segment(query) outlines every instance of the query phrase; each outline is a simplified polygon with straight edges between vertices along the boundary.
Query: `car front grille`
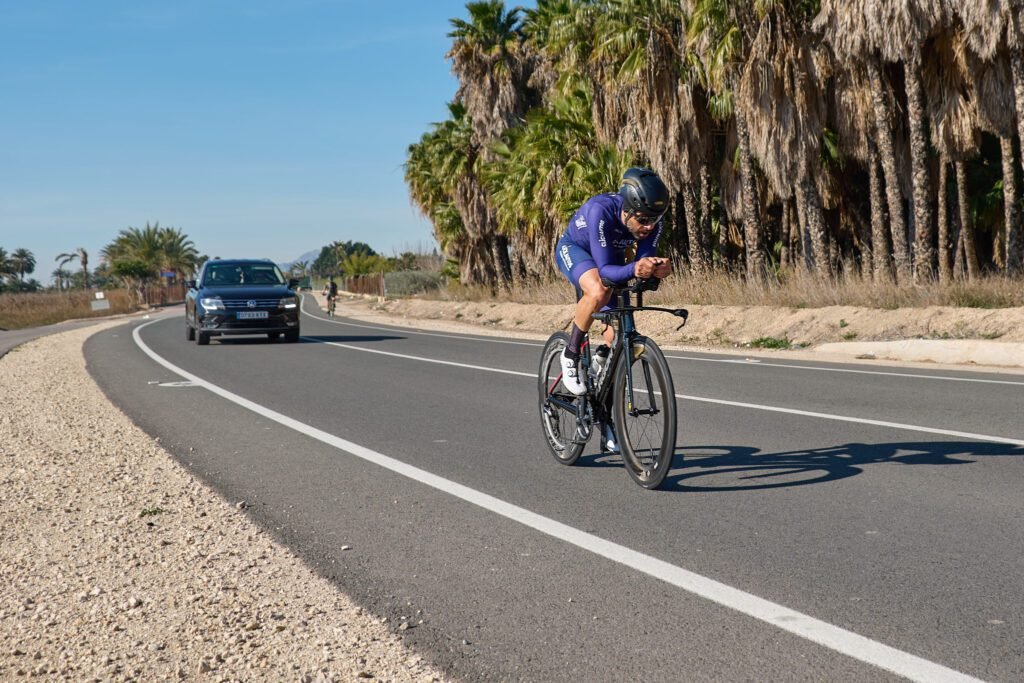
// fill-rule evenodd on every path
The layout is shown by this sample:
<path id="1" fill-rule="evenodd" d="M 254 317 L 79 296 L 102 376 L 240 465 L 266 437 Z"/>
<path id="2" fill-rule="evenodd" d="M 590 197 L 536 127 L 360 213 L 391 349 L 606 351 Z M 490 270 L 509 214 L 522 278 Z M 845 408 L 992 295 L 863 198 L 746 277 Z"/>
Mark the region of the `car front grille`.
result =
<path id="1" fill-rule="evenodd" d="M 272 299 L 240 299 L 234 300 L 226 299 L 222 300 L 226 310 L 230 310 L 265 309 L 274 309 L 279 308 L 280 298 Z M 254 302 L 254 305 L 250 307 L 249 302 Z"/>

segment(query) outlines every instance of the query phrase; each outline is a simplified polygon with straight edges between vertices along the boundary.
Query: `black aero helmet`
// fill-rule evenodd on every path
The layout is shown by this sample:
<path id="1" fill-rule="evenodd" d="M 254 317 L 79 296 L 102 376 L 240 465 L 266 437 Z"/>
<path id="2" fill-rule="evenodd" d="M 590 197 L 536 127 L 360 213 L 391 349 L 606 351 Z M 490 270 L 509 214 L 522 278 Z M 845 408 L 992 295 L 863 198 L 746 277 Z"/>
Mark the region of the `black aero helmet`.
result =
<path id="1" fill-rule="evenodd" d="M 669 193 L 667 188 L 660 178 L 650 169 L 635 167 L 631 167 L 624 173 L 619 193 L 624 200 L 624 210 L 632 214 L 641 214 L 649 216 L 660 216 L 667 211 L 669 204 Z"/>

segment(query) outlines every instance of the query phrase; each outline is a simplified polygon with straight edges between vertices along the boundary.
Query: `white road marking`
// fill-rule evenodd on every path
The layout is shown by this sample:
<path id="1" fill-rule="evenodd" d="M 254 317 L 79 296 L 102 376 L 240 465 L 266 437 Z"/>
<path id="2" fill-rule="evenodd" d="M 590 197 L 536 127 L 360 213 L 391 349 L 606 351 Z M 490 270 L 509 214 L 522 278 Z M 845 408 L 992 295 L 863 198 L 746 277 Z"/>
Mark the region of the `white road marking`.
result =
<path id="1" fill-rule="evenodd" d="M 680 394 L 674 394 L 677 399 L 789 414 L 829 420 L 891 428 L 996 443 L 1024 446 L 1024 440 L 983 434 L 944 429 L 911 424 L 862 418 L 773 406 Z M 314 338 L 302 337 L 307 341 L 324 344 L 357 351 L 377 354 L 424 362 L 504 374 L 508 374 L 536 379 L 536 374 L 461 363 L 367 348 L 359 346 L 319 340 Z"/>
<path id="2" fill-rule="evenodd" d="M 862 370 L 846 368 L 837 368 L 817 366 L 810 366 L 768 362 L 757 359 L 745 359 L 741 360 L 733 359 L 707 358 L 677 355 L 666 353 L 666 358 L 691 361 L 733 364 L 748 365 L 754 363 L 764 367 L 773 367 L 790 369 L 872 375 L 946 381 L 985 383 L 1018 386 L 1024 387 L 1024 381 L 997 380 L 977 378 L 919 374 L 873 370 Z"/>
<path id="3" fill-rule="evenodd" d="M 1024 381 L 999 380 L 967 377 L 917 374 L 876 370 L 865 370 L 769 362 L 759 359 L 730 359 L 697 357 L 665 353 L 668 359 L 714 363 L 746 365 L 756 364 L 763 367 L 773 367 L 809 371 L 815 371 L 899 377 L 926 380 L 984 383 L 1024 387 Z M 388 327 L 334 320 L 314 315 L 308 312 L 303 308 L 301 312 L 322 322 L 361 328 L 388 331 L 400 330 L 405 333 L 426 336 L 490 342 L 494 343 L 540 347 L 543 342 L 518 341 L 479 335 L 426 332 L 419 329 Z"/>
<path id="4" fill-rule="evenodd" d="M 135 327 L 133 337 L 139 348 L 157 363 L 187 380 L 261 416 L 326 444 L 550 536 L 658 579 L 701 597 L 863 662 L 922 683 L 980 681 L 975 678 L 820 620 L 653 557 L 570 526 L 307 425 L 213 384 L 171 363 L 151 350 L 142 340 L 139 332 L 153 322 Z"/>

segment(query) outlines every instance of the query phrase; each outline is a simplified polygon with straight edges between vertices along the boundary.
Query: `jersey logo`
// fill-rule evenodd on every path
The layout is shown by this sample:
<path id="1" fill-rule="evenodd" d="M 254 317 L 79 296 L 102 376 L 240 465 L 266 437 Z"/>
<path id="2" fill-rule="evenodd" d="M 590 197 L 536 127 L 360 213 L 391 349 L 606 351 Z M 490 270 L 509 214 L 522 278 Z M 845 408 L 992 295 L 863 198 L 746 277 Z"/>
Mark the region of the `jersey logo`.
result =
<path id="1" fill-rule="evenodd" d="M 606 238 L 604 232 L 604 226 L 605 222 L 603 219 L 599 221 L 598 232 L 599 242 L 602 247 L 607 247 Z"/>
<path id="2" fill-rule="evenodd" d="M 587 226 L 585 217 L 581 214 L 578 214 L 576 218 L 575 223 L 577 229 L 585 229 Z"/>
<path id="3" fill-rule="evenodd" d="M 568 245 L 562 245 L 560 250 L 560 254 L 564 264 L 565 264 L 567 270 L 571 271 L 573 265 Z"/>

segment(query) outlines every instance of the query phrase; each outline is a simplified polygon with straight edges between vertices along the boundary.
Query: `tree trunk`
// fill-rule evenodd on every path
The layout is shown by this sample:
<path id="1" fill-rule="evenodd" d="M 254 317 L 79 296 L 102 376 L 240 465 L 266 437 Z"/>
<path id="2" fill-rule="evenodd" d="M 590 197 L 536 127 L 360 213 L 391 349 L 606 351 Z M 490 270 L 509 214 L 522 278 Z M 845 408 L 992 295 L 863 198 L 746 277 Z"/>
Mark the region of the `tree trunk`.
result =
<path id="1" fill-rule="evenodd" d="M 1013 138 L 1011 136 L 1001 138 L 1003 178 L 1004 210 L 1005 263 L 1006 273 L 1012 276 L 1021 272 L 1023 255 L 1021 248 L 1021 231 L 1016 177 Z"/>
<path id="2" fill-rule="evenodd" d="M 951 283 L 953 278 L 952 258 L 952 245 L 950 232 L 950 218 L 947 205 L 948 164 L 944 155 L 940 155 L 937 202 L 938 243 L 937 247 L 938 255 L 939 279 L 940 283 L 945 284 Z"/>
<path id="3" fill-rule="evenodd" d="M 735 112 L 740 154 L 740 169 L 744 218 L 744 242 L 746 261 L 746 270 L 748 279 L 761 279 L 765 273 L 765 259 L 761 244 L 761 232 L 759 202 L 757 196 L 746 116 L 741 106 L 737 106 Z"/>
<path id="4" fill-rule="evenodd" d="M 915 228 L 916 237 L 914 278 L 919 284 L 934 279 L 934 252 L 933 245 L 935 237 L 930 199 L 930 184 L 925 127 L 925 109 L 919 57 L 905 64 L 906 89 L 908 98 L 908 110 L 907 114 L 910 127 L 910 138 Z"/>
<path id="5" fill-rule="evenodd" d="M 873 278 L 876 283 L 885 282 L 892 282 L 894 276 L 888 244 L 889 238 L 886 229 L 882 179 L 880 172 L 880 165 L 877 147 L 869 141 L 869 170 L 872 240 L 872 252 Z"/>
<path id="6" fill-rule="evenodd" d="M 909 282 L 911 278 L 911 265 L 908 251 L 906 226 L 903 214 L 903 206 L 896 167 L 893 134 L 889 124 L 891 118 L 888 103 L 884 94 L 882 76 L 877 56 L 871 56 L 866 60 L 870 81 L 878 142 L 878 149 L 885 180 L 885 188 L 888 204 L 890 229 L 892 240 L 894 267 L 898 278 L 901 282 Z"/>
<path id="7" fill-rule="evenodd" d="M 822 275 L 831 276 L 832 270 L 825 238 L 825 227 L 820 198 L 813 180 L 805 175 L 796 185 L 797 201 L 802 210 L 804 229 L 809 238 L 813 260 L 812 270 Z M 804 260 L 810 264 L 810 259 Z"/>
<path id="8" fill-rule="evenodd" d="M 782 203 L 781 224 L 781 240 L 780 263 L 783 269 L 791 268 L 792 252 L 791 240 L 792 236 L 791 213 L 791 202 L 787 199 Z"/>
<path id="9" fill-rule="evenodd" d="M 707 259 L 704 250 L 700 233 L 700 223 L 698 218 L 695 193 L 696 189 L 693 182 L 688 182 L 682 191 L 682 195 L 688 243 L 688 256 L 691 272 L 695 274 L 704 274 L 707 270 Z"/>
<path id="10" fill-rule="evenodd" d="M 700 237 L 701 245 L 706 257 L 709 273 L 714 267 L 714 253 L 711 216 L 712 212 L 711 183 L 710 173 L 706 164 L 702 164 L 700 170 Z"/>
<path id="11" fill-rule="evenodd" d="M 495 233 L 492 243 L 492 248 L 494 253 L 496 268 L 496 277 L 498 281 L 498 285 L 507 290 L 511 290 L 512 278 L 512 272 L 511 261 L 509 255 L 509 241 L 506 235 L 499 233 Z"/>
<path id="12" fill-rule="evenodd" d="M 1006 223 L 1005 227 L 1007 246 L 1006 257 L 1007 275 L 1018 275 L 1024 267 L 1024 242 L 1021 238 L 1020 204 L 1018 199 L 1017 182 L 1017 165 L 1014 156 L 1014 139 L 1012 135 L 998 140 L 1002 147 L 1002 201 Z"/>
<path id="13" fill-rule="evenodd" d="M 970 220 L 966 180 L 965 162 L 958 160 L 955 164 L 958 190 L 958 198 L 961 226 L 961 237 L 963 241 L 964 257 L 968 281 L 975 281 L 979 275 L 979 269 L 976 254 L 974 228 Z"/>

